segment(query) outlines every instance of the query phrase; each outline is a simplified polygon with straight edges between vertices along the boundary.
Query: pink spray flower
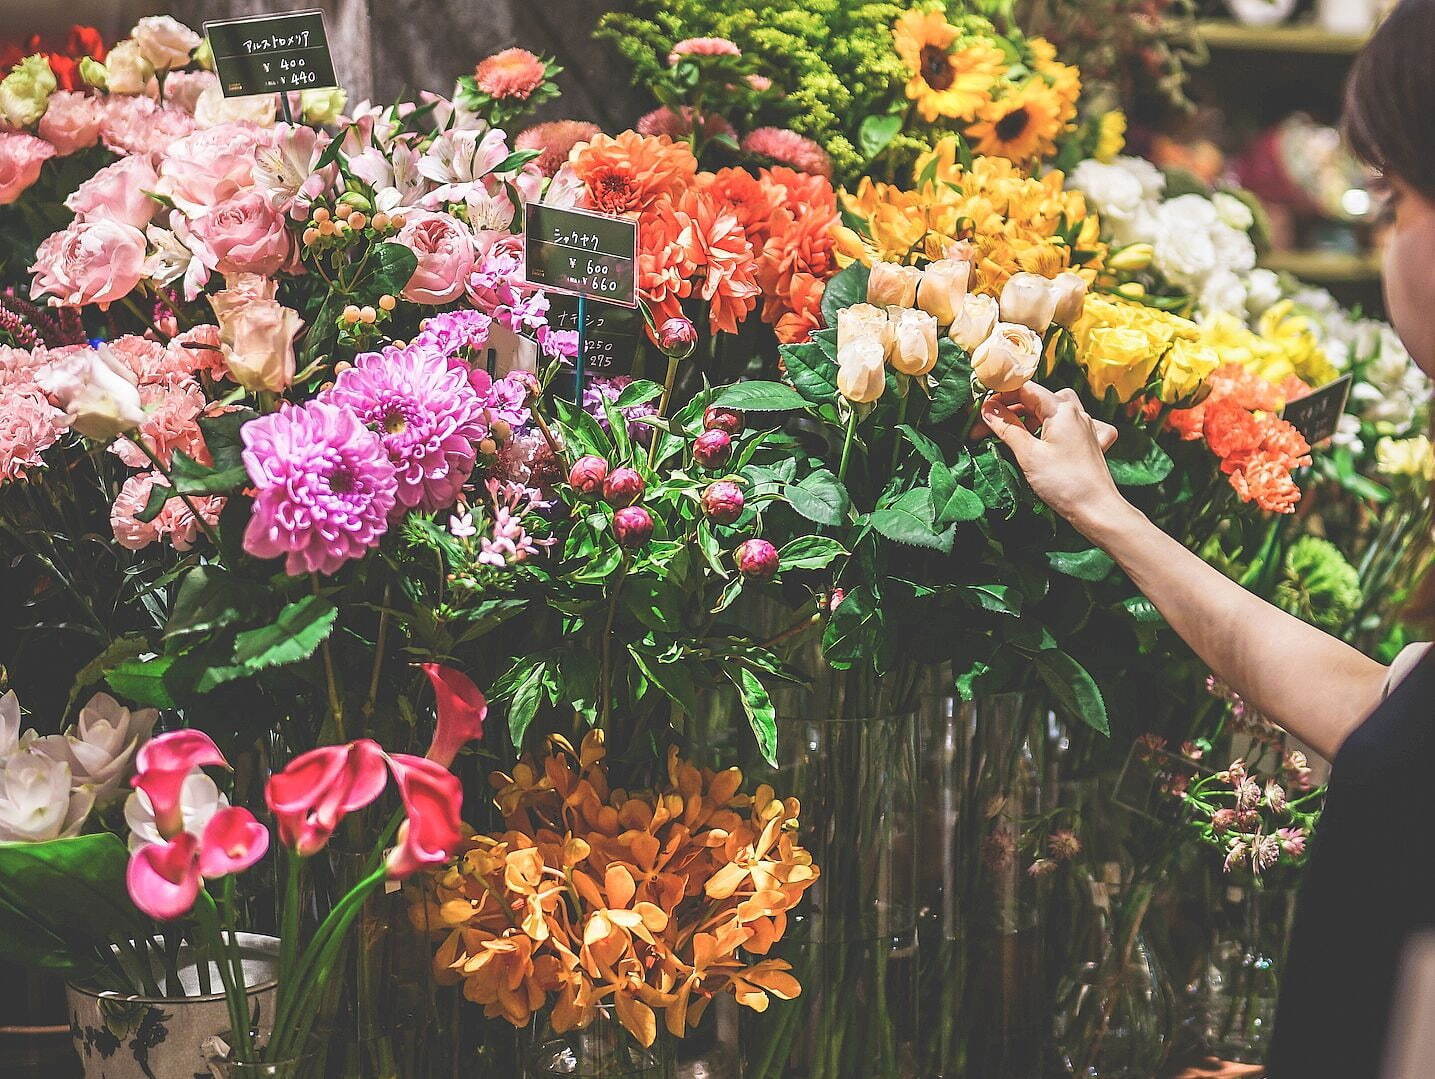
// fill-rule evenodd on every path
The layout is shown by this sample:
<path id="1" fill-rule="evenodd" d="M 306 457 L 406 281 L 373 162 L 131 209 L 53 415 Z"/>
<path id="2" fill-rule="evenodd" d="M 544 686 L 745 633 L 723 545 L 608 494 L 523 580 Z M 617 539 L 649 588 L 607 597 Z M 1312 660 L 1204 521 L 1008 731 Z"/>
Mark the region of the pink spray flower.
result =
<path id="1" fill-rule="evenodd" d="M 824 149 L 816 142 L 791 130 L 773 127 L 763 127 L 751 131 L 742 141 L 741 147 L 747 154 L 768 159 L 780 165 L 786 165 L 797 171 L 830 178 L 832 173 L 832 166 L 830 158 Z"/>
<path id="2" fill-rule="evenodd" d="M 668 56 L 668 66 L 674 66 L 685 56 L 724 56 L 741 57 L 741 49 L 732 41 L 723 37 L 708 36 L 683 39 L 673 45 Z"/>
<path id="3" fill-rule="evenodd" d="M 515 148 L 521 150 L 532 149 L 539 150 L 541 155 L 532 162 L 544 176 L 553 177 L 568 160 L 574 147 L 590 140 L 600 132 L 600 127 L 589 122 L 574 120 L 557 120 L 532 126 L 521 132 L 514 141 Z"/>
<path id="4" fill-rule="evenodd" d="M 384 753 L 377 743 L 369 739 L 361 739 L 343 746 L 324 746 L 296 757 L 282 772 L 271 776 L 266 786 L 266 800 L 275 817 L 281 840 L 303 856 L 312 855 L 324 846 L 344 815 L 368 805 L 378 797 L 387 782 Z"/>
<path id="5" fill-rule="evenodd" d="M 467 675 L 453 668 L 431 662 L 421 665 L 435 692 L 437 708 L 437 721 L 435 733 L 426 755 L 428 759 L 446 768 L 450 766 L 463 745 L 482 737 L 488 705 L 484 695 Z"/>

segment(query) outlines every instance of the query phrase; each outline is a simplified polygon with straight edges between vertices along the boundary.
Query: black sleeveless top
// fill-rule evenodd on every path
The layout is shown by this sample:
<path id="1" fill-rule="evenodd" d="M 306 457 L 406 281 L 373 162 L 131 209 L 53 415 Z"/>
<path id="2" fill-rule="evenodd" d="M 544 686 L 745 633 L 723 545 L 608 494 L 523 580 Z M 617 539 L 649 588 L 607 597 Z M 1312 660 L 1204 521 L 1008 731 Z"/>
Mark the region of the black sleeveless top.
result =
<path id="1" fill-rule="evenodd" d="M 1284 976 L 1268 1065 L 1270 1079 L 1378 1079 L 1403 948 L 1412 931 L 1435 925 L 1435 666 L 1434 647 L 1342 745 L 1333 764 L 1327 799 L 1306 869 Z"/>

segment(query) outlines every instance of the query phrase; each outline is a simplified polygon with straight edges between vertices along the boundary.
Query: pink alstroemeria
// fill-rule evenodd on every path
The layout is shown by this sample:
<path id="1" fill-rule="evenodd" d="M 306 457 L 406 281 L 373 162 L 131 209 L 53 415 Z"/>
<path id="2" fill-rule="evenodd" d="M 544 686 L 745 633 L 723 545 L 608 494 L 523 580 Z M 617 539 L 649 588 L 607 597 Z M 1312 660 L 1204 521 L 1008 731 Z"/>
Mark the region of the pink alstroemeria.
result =
<path id="1" fill-rule="evenodd" d="M 468 676 L 453 668 L 430 662 L 421 666 L 434 688 L 437 704 L 437 722 L 434 736 L 426 754 L 427 759 L 447 768 L 451 766 L 460 748 L 467 743 L 481 738 L 488 707 L 485 696 Z"/>
<path id="2" fill-rule="evenodd" d="M 246 808 L 230 806 L 219 810 L 205 827 L 200 844 L 198 863 L 199 873 L 206 878 L 213 879 L 244 871 L 254 865 L 267 851 L 270 839 L 268 830 Z"/>
<path id="3" fill-rule="evenodd" d="M 395 845 L 385 862 L 389 877 L 404 878 L 426 865 L 440 864 L 446 861 L 463 838 L 459 817 L 463 791 L 457 779 L 442 766 L 431 760 L 406 754 L 393 754 L 388 757 L 405 810 L 406 820 L 399 826 Z"/>
<path id="4" fill-rule="evenodd" d="M 377 743 L 369 739 L 361 739 L 346 745 L 321 747 L 296 757 L 282 772 L 271 776 L 266 786 L 266 801 L 275 815 L 281 841 L 303 856 L 312 855 L 325 845 L 342 817 L 373 802 L 382 791 L 387 781 L 384 752 Z"/>
<path id="5" fill-rule="evenodd" d="M 146 845 L 132 855 L 127 867 L 126 884 L 131 899 L 142 912 L 158 920 L 174 920 L 192 909 L 200 888 L 200 877 L 198 853 L 199 840 L 189 833 L 181 832 L 167 842 Z"/>
<path id="6" fill-rule="evenodd" d="M 131 780 L 132 785 L 146 794 L 154 810 L 156 827 L 167 840 L 183 832 L 180 796 L 184 781 L 195 768 L 207 766 L 228 767 L 228 762 L 209 736 L 196 729 L 184 729 L 159 735 L 141 747 L 136 756 L 136 773 Z"/>

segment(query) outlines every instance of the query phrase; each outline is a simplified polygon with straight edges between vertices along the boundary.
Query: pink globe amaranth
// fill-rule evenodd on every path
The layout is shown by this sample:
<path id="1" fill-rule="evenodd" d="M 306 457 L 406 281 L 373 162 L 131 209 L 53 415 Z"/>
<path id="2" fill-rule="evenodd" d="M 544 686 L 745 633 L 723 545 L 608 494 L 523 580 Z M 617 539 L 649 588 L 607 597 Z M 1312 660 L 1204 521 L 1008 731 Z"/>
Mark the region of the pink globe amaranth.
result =
<path id="1" fill-rule="evenodd" d="M 430 512 L 451 507 L 472 472 L 476 462 L 478 442 L 489 434 L 483 404 L 462 368 L 452 365 L 442 353 L 412 347 L 405 349 L 389 347 L 381 352 L 362 354 L 320 398 L 350 410 L 379 438 L 395 471 L 397 490 L 396 514 L 410 507 Z"/>
<path id="2" fill-rule="evenodd" d="M 745 496 L 740 486 L 735 482 L 723 480 L 713 483 L 702 494 L 702 504 L 704 512 L 710 521 L 722 525 L 729 525 L 735 522 L 742 514 L 745 507 Z"/>
<path id="3" fill-rule="evenodd" d="M 621 548 L 630 549 L 642 546 L 650 540 L 654 531 L 654 521 L 648 510 L 638 506 L 630 506 L 618 510 L 614 515 L 613 524 L 615 538 Z"/>
<path id="4" fill-rule="evenodd" d="M 715 405 L 706 407 L 704 414 L 704 430 L 720 430 L 731 436 L 735 436 L 741 433 L 745 428 L 744 415 L 740 411 Z"/>
<path id="5" fill-rule="evenodd" d="M 739 545 L 735 552 L 735 561 L 740 572 L 746 577 L 757 579 L 769 579 L 774 576 L 779 567 L 779 559 L 777 550 L 769 541 L 762 539 L 750 539 Z"/>
<path id="6" fill-rule="evenodd" d="M 316 400 L 302 406 L 286 405 L 282 410 L 251 421 L 241 428 L 244 466 L 256 490 L 251 516 L 242 541 L 245 551 L 258 558 L 286 557 L 286 571 L 292 575 L 314 572 L 332 575 L 349 559 L 359 558 L 381 542 L 397 500 L 398 486 L 395 469 L 379 436 L 367 429 L 354 412 L 331 402 Z"/>
<path id="7" fill-rule="evenodd" d="M 693 448 L 694 461 L 704 468 L 715 469 L 726 465 L 732 456 L 732 438 L 726 431 L 715 429 L 706 431 L 696 439 Z"/>
<path id="8" fill-rule="evenodd" d="M 632 506 L 642 498 L 646 490 L 646 486 L 641 476 L 634 469 L 627 467 L 619 467 L 609 474 L 603 484 L 603 495 L 608 504 L 618 509 Z"/>
<path id="9" fill-rule="evenodd" d="M 608 462 L 601 457 L 594 455 L 585 455 L 577 460 L 569 471 L 568 482 L 580 495 L 587 497 L 595 497 L 603 492 L 605 482 L 609 476 Z"/>

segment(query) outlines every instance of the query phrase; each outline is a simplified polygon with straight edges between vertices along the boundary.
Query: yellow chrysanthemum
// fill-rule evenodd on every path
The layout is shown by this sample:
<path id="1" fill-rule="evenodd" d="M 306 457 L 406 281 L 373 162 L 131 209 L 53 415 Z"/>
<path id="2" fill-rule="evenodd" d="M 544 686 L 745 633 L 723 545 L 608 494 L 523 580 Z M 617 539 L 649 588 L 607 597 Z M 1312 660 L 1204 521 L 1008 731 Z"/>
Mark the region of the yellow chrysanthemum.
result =
<path id="1" fill-rule="evenodd" d="M 1127 118 L 1122 110 L 1112 110 L 1103 114 L 1098 122 L 1096 143 L 1093 152 L 1093 156 L 1098 162 L 1109 163 L 1124 149 L 1127 126 Z"/>
<path id="2" fill-rule="evenodd" d="M 1016 90 L 984 106 L 978 113 L 978 120 L 967 131 L 976 151 L 984 155 L 1004 157 L 1021 163 L 1052 153 L 1065 124 L 1063 102 L 1054 89 L 1040 79 L 1033 78 Z"/>
<path id="3" fill-rule="evenodd" d="M 899 17 L 894 26 L 894 46 L 911 73 L 906 88 L 907 97 L 913 101 L 923 119 L 930 124 L 944 118 L 970 121 L 991 99 L 991 89 L 1006 67 L 1003 52 L 989 44 L 973 41 L 954 49 L 960 31 L 937 12 L 908 11 Z"/>

